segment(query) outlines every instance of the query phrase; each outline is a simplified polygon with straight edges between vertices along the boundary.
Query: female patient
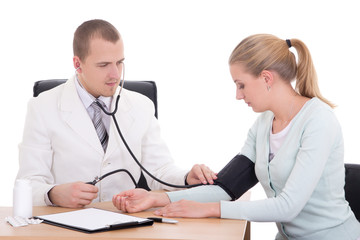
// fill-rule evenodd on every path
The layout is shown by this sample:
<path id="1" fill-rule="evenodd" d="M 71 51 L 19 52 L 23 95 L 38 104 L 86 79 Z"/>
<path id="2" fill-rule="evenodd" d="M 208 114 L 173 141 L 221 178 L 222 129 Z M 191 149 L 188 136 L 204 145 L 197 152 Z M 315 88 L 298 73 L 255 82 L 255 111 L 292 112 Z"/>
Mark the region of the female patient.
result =
<path id="1" fill-rule="evenodd" d="M 263 200 L 251 201 L 232 201 L 237 188 L 241 188 L 242 180 L 235 186 L 229 181 L 225 184 L 206 186 L 176 192 L 156 193 L 138 189 L 123 192 L 113 197 L 113 203 L 119 209 L 126 212 L 137 212 L 153 207 L 164 207 L 157 210 L 155 214 L 168 217 L 215 217 L 241 219 L 256 221 L 276 222 L 279 231 L 275 239 L 297 239 L 301 240 L 328 239 L 356 240 L 360 235 L 360 225 L 344 197 L 344 148 L 341 128 L 332 110 L 334 105 L 321 95 L 318 87 L 316 74 L 309 51 L 303 42 L 297 39 L 283 40 L 271 35 L 259 34 L 244 39 L 233 51 L 229 59 L 230 71 L 236 87 L 236 98 L 245 102 L 253 111 L 262 113 L 250 129 L 245 143 L 239 155 L 251 162 L 257 178 L 262 185 L 268 198 Z M 237 171 L 231 170 L 219 177 L 219 181 L 223 178 L 238 179 Z M 292 47 L 297 51 L 298 61 L 289 49 Z M 290 83 L 296 79 L 295 90 Z"/>

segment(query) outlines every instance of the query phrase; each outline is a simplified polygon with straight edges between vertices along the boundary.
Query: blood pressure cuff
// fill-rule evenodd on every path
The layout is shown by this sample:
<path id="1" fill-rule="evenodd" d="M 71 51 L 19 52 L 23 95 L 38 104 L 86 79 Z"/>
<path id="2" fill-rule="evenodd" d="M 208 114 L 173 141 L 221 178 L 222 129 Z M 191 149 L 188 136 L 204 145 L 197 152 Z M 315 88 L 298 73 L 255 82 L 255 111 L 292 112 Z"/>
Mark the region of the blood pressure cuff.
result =
<path id="1" fill-rule="evenodd" d="M 255 165 L 250 159 L 243 155 L 236 155 L 217 175 L 218 178 L 214 181 L 216 185 L 220 186 L 233 200 L 235 200 L 242 196 L 245 192 L 254 186 L 258 181 L 257 176 L 256 178 L 254 167 Z"/>

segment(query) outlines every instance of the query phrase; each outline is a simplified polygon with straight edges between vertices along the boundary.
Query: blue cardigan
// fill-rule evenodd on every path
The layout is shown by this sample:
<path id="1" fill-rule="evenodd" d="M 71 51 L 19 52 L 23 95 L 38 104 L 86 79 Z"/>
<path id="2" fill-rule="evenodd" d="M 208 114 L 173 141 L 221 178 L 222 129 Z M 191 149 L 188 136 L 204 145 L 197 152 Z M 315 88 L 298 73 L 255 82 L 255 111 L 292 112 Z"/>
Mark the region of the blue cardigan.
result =
<path id="1" fill-rule="evenodd" d="M 273 159 L 269 163 L 269 137 L 272 127 L 273 113 L 269 111 L 261 114 L 248 133 L 248 137 L 241 152 L 255 163 L 255 171 L 258 179 L 265 191 L 268 198 L 264 200 L 252 201 L 221 201 L 221 218 L 245 219 L 251 221 L 272 221 L 277 223 L 279 231 L 276 239 L 291 239 L 304 240 L 325 239 L 329 240 L 334 239 L 355 239 L 360 236 L 360 226 L 344 197 L 345 172 L 343 159 L 344 153 L 344 146 L 341 128 L 331 108 L 316 97 L 307 102 L 293 120 L 291 128 L 281 147 Z M 185 193 L 185 195 L 198 196 L 198 201 L 221 200 L 229 200 L 228 195 L 216 186 L 204 188 L 192 189 L 192 191 L 202 191 L 202 194 Z M 168 194 L 172 202 L 182 198 L 181 193 Z M 204 196 L 204 191 L 209 192 Z"/>

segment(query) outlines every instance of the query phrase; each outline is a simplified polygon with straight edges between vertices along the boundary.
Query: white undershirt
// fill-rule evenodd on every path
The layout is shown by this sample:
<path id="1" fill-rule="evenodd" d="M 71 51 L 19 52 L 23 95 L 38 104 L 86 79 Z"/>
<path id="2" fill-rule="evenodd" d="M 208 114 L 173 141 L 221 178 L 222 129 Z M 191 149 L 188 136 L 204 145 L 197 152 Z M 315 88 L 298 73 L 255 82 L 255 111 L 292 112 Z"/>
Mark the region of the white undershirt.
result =
<path id="1" fill-rule="evenodd" d="M 269 162 L 272 160 L 280 148 L 284 141 L 287 135 L 292 124 L 292 120 L 284 129 L 277 133 L 273 134 L 271 130 L 270 133 L 270 143 L 269 158 Z"/>

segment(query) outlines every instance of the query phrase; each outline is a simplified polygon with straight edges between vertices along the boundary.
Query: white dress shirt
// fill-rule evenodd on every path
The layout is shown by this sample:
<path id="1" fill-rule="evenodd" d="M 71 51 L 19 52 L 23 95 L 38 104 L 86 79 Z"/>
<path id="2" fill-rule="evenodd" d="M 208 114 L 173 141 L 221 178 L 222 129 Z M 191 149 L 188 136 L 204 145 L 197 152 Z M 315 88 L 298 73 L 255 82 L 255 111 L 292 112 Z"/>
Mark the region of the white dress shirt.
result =
<path id="1" fill-rule="evenodd" d="M 78 78 L 76 77 L 75 85 L 78 94 L 91 119 L 95 118 L 94 117 L 94 110 L 91 106 L 91 105 L 96 99 L 96 98 L 86 91 L 86 90 L 81 84 Z M 104 107 L 106 111 L 109 111 L 112 101 L 113 97 L 107 97 L 101 96 L 97 99 L 99 100 L 103 103 L 103 107 Z M 102 120 L 106 129 L 107 132 L 109 132 L 110 120 L 111 117 L 102 111 Z"/>

